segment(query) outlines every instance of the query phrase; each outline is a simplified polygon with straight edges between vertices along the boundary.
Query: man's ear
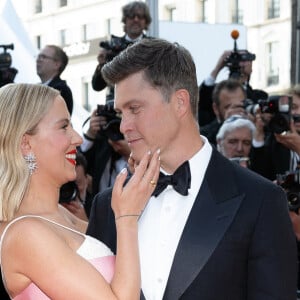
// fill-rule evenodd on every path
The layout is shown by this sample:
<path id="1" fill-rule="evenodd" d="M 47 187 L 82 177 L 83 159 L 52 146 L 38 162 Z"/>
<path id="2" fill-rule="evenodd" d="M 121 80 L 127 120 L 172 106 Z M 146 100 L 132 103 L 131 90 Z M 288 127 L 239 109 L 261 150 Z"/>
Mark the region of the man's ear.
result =
<path id="1" fill-rule="evenodd" d="M 181 114 L 185 114 L 187 111 L 190 106 L 191 108 L 190 100 L 190 96 L 187 90 L 185 89 L 180 89 L 175 92 L 175 97 L 176 101 L 175 103 L 177 111 Z"/>
<path id="2" fill-rule="evenodd" d="M 30 153 L 31 149 L 29 136 L 28 134 L 24 134 L 21 141 L 21 151 L 23 156 L 28 155 Z"/>

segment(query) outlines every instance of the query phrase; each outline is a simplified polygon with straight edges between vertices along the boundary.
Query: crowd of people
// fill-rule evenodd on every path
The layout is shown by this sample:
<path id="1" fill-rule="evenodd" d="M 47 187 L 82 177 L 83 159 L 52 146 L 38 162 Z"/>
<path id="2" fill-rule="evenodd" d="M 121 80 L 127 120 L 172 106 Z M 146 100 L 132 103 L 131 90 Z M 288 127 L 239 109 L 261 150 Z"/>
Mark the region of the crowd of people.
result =
<path id="1" fill-rule="evenodd" d="M 178 299 L 237 300 L 296 299 L 300 283 L 299 269 L 300 225 L 300 85 L 294 86 L 284 94 L 268 95 L 265 91 L 254 89 L 250 84 L 254 55 L 246 50 L 239 50 L 238 72 L 229 72 L 228 79 L 217 81 L 219 72 L 228 66 L 232 50 L 224 51 L 209 75 L 198 86 L 195 64 L 189 50 L 177 43 L 147 36 L 146 31 L 151 23 L 149 8 L 144 1 L 132 1 L 122 7 L 122 22 L 124 26 L 124 37 L 113 36 L 101 45 L 91 86 L 97 91 L 107 89 L 106 103 L 93 110 L 83 132 L 77 133 L 72 127 L 71 120 L 73 101 L 71 88 L 60 77 L 69 62 L 66 53 L 57 45 L 46 45 L 37 56 L 36 67 L 41 84 L 11 83 L 0 88 L 0 257 L 2 278 L 6 292 L 0 299 L 138 299 L 169 300 Z M 113 47 L 116 42 L 122 47 L 117 49 Z"/>

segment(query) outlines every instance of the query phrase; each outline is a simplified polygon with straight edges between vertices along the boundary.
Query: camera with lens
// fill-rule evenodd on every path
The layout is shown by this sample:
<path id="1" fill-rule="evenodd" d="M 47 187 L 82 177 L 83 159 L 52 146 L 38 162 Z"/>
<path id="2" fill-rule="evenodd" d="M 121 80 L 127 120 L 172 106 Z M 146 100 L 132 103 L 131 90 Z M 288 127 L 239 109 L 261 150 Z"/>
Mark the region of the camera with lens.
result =
<path id="1" fill-rule="evenodd" d="M 59 199 L 59 203 L 69 203 L 72 201 L 74 201 L 79 194 L 78 186 L 77 185 L 75 181 L 70 181 L 61 186 L 60 191 Z"/>
<path id="2" fill-rule="evenodd" d="M 0 48 L 4 48 L 2 53 L 0 53 L 0 87 L 6 85 L 4 84 L 13 83 L 14 79 L 18 71 L 14 68 L 11 67 L 12 62 L 12 58 L 10 54 L 7 50 L 8 49 L 14 50 L 14 44 L 9 44 L 5 45 L 0 45 Z"/>
<path id="3" fill-rule="evenodd" d="M 258 104 L 262 113 L 268 113 L 273 114 L 269 122 L 269 127 L 270 131 L 275 133 L 280 134 L 285 131 L 289 131 L 290 127 L 290 124 L 292 116 L 291 117 L 292 98 L 287 95 L 274 95 L 265 100 L 258 100 Z"/>
<path id="4" fill-rule="evenodd" d="M 236 41 L 239 37 L 239 33 L 236 29 L 231 32 L 231 36 L 234 40 L 234 47 L 232 52 L 230 56 L 226 58 L 225 63 L 226 65 L 229 69 L 229 76 L 230 78 L 239 79 L 241 76 L 241 69 L 240 62 L 247 61 L 251 61 L 255 60 L 256 56 L 248 51 L 249 50 L 238 50 Z"/>
<path id="5" fill-rule="evenodd" d="M 277 184 L 278 184 L 285 190 L 288 202 L 288 206 L 289 210 L 298 213 L 298 209 L 300 208 L 300 169 L 296 169 L 296 171 L 292 172 L 287 172 L 284 174 L 277 174 Z"/>
<path id="6" fill-rule="evenodd" d="M 114 109 L 114 102 L 115 101 L 111 100 L 104 105 L 98 105 L 97 108 L 97 115 L 99 116 L 103 116 L 105 117 L 107 122 L 106 125 L 105 125 L 101 127 L 100 134 L 103 134 L 108 138 L 113 141 L 116 141 L 124 139 L 123 135 L 120 131 L 120 127 L 121 119 L 117 114 L 117 113 Z"/>
<path id="7" fill-rule="evenodd" d="M 100 42 L 99 46 L 107 50 L 108 52 L 106 58 L 107 62 L 110 61 L 116 56 L 130 45 L 133 43 L 124 39 L 124 38 L 113 35 L 111 35 L 111 37 L 110 41 L 104 41 Z"/>

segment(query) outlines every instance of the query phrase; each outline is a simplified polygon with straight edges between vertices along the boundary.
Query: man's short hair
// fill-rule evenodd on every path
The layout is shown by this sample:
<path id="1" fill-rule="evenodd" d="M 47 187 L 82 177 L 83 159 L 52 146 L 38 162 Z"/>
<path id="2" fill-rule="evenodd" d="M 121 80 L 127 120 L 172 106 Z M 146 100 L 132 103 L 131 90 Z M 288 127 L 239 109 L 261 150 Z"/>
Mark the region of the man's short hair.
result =
<path id="1" fill-rule="evenodd" d="M 63 49 L 58 46 L 54 45 L 47 45 L 47 47 L 49 47 L 53 49 L 54 51 L 54 59 L 57 61 L 61 62 L 61 65 L 59 69 L 59 75 L 63 72 L 68 63 L 68 57 L 66 53 L 65 53 Z"/>
<path id="2" fill-rule="evenodd" d="M 231 92 L 233 92 L 238 89 L 241 89 L 244 94 L 244 95 L 246 99 L 246 92 L 242 85 L 238 80 L 230 78 L 222 81 L 217 84 L 216 85 L 213 91 L 212 98 L 213 102 L 218 106 L 220 105 L 220 101 L 219 97 L 222 90 L 227 90 Z"/>
<path id="3" fill-rule="evenodd" d="M 193 114 L 197 118 L 199 92 L 198 88 L 196 70 L 195 64 L 189 51 L 185 48 L 177 43 L 172 43 L 163 39 L 153 38 L 148 38 L 135 43 L 124 50 L 110 62 L 104 65 L 101 71 L 103 76 L 107 83 L 113 85 L 123 80 L 131 75 L 139 72 L 143 73 L 144 80 L 148 82 L 152 87 L 160 91 L 165 101 L 169 102 L 171 94 L 180 89 L 184 89 L 188 91 L 190 98 L 190 102 Z"/>
<path id="4" fill-rule="evenodd" d="M 122 19 L 121 21 L 125 24 L 127 16 L 128 17 L 129 17 L 138 10 L 142 11 L 143 12 L 146 23 L 145 31 L 146 30 L 147 30 L 150 23 L 151 23 L 152 19 L 150 14 L 149 9 L 146 3 L 141 1 L 134 1 L 127 4 L 122 7 Z"/>

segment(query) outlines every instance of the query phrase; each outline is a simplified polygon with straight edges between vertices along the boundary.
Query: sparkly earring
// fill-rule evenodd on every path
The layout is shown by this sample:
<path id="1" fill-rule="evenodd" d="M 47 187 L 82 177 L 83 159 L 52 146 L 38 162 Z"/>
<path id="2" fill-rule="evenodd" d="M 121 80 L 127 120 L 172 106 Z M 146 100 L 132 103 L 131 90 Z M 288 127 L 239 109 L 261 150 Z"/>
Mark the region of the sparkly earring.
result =
<path id="1" fill-rule="evenodd" d="M 24 158 L 27 164 L 29 171 L 30 175 L 34 174 L 33 173 L 37 168 L 36 158 L 34 154 L 33 153 L 29 153 L 29 154 L 24 156 Z"/>

